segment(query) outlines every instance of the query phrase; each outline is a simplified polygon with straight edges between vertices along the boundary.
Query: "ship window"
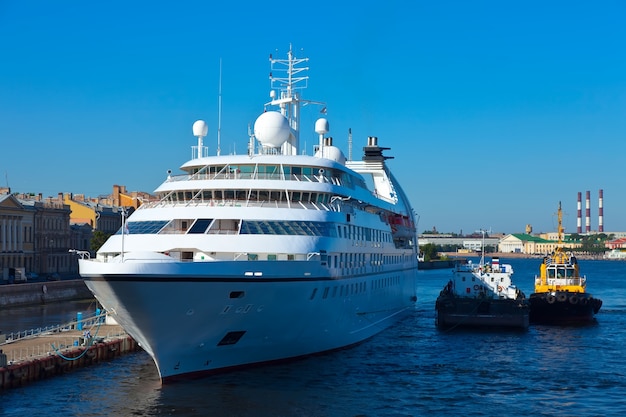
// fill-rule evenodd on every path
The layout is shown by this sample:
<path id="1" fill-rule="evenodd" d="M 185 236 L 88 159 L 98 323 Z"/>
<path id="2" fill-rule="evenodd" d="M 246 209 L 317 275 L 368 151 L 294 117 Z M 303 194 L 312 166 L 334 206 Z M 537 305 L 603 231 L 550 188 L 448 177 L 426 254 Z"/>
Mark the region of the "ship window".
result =
<path id="1" fill-rule="evenodd" d="M 328 296 L 329 291 L 329 287 L 325 287 L 323 295 L 323 297 L 325 300 Z"/>
<path id="2" fill-rule="evenodd" d="M 254 254 L 250 253 L 248 255 L 248 260 L 250 261 L 254 261 L 258 260 L 258 254 Z"/>
<path id="3" fill-rule="evenodd" d="M 218 346 L 231 345 L 233 345 L 237 343 L 246 332 L 247 331 L 235 331 L 227 333 L 218 343 Z"/>
<path id="4" fill-rule="evenodd" d="M 242 298 L 244 297 L 245 293 L 244 291 L 231 291 L 229 295 L 229 298 L 233 299 Z"/>
<path id="5" fill-rule="evenodd" d="M 148 221 L 130 222 L 130 221 L 126 223 L 127 231 L 124 233 L 129 234 L 156 234 L 169 222 L 165 221 Z M 122 229 L 121 227 L 116 234 L 122 234 Z"/>
<path id="6" fill-rule="evenodd" d="M 197 219 L 188 232 L 190 234 L 203 234 L 211 223 L 212 219 Z"/>
<path id="7" fill-rule="evenodd" d="M 270 261 L 276 261 L 277 257 L 277 255 L 275 254 L 268 254 L 267 256 L 267 260 Z"/>
<path id="8" fill-rule="evenodd" d="M 315 288 L 312 292 L 311 297 L 310 295 L 310 300 L 313 300 L 314 299 L 317 292 L 317 288 Z"/>

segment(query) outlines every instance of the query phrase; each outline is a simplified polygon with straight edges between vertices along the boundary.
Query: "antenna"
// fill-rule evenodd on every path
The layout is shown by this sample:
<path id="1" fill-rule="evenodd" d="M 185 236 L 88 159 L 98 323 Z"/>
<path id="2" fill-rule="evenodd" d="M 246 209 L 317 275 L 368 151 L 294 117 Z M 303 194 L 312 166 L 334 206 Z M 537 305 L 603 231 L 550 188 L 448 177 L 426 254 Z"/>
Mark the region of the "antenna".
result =
<path id="1" fill-rule="evenodd" d="M 348 137 L 348 160 L 351 161 L 352 161 L 352 135 L 351 128 L 349 128 Z"/>
<path id="2" fill-rule="evenodd" d="M 217 156 L 220 156 L 221 129 L 221 117 L 222 95 L 222 60 L 220 57 L 219 74 L 219 78 L 218 101 L 218 118 L 217 141 Z"/>
<path id="3" fill-rule="evenodd" d="M 491 228 L 488 230 L 484 229 L 480 229 L 476 232 L 482 233 L 481 255 L 480 266 L 484 265 L 485 242 L 485 234 L 487 233 L 491 233 Z"/>

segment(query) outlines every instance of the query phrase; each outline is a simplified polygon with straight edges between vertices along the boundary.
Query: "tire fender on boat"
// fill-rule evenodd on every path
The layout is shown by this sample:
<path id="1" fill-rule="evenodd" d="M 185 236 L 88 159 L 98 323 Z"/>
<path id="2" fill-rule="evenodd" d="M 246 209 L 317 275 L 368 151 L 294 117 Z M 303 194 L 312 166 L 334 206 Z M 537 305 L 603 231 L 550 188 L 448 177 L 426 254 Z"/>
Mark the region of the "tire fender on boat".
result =
<path id="1" fill-rule="evenodd" d="M 553 295 L 548 295 L 546 298 L 546 300 L 548 304 L 552 304 L 556 301 L 556 297 Z"/>
<path id="2" fill-rule="evenodd" d="M 579 300 L 579 299 L 576 295 L 572 295 L 571 297 L 570 295 L 569 302 L 573 305 L 574 305 L 578 304 Z"/>
<path id="3" fill-rule="evenodd" d="M 557 299 L 559 302 L 563 302 L 567 301 L 567 295 L 562 293 L 557 295 Z"/>
<path id="4" fill-rule="evenodd" d="M 588 299 L 584 297 L 581 297 L 579 301 L 581 305 L 587 305 L 588 303 Z"/>

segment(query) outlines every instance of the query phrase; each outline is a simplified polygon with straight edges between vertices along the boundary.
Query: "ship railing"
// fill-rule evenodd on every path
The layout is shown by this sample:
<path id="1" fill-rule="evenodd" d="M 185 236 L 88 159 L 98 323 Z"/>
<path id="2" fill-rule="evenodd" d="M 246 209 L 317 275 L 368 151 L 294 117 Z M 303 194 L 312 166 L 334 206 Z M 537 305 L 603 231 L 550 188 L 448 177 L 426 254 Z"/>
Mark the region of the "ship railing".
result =
<path id="1" fill-rule="evenodd" d="M 197 173 L 192 175 L 188 174 L 174 175 L 169 176 L 167 182 L 174 182 L 200 180 L 231 180 L 235 179 L 256 180 L 283 180 L 300 181 L 326 183 L 330 183 L 338 186 L 342 186 L 341 178 L 332 176 L 320 175 L 291 174 L 287 175 L 280 173 L 239 172 L 225 172 L 220 173 Z"/>
<path id="2" fill-rule="evenodd" d="M 545 279 L 546 284 L 548 287 L 565 286 L 580 286 L 585 287 L 586 283 L 586 276 L 580 276 L 578 277 L 554 278 L 549 278 Z M 542 278 L 539 276 L 535 276 L 535 285 L 542 285 Z"/>
<path id="3" fill-rule="evenodd" d="M 290 202 L 284 201 L 276 201 L 254 200 L 250 199 L 246 200 L 198 199 L 177 202 L 171 201 L 163 201 L 146 203 L 140 207 L 140 209 L 162 207 L 183 207 L 196 206 L 235 207 L 266 207 L 269 205 L 274 208 L 298 208 L 310 210 L 341 211 L 340 207 L 336 204 L 313 202 L 294 201 Z"/>

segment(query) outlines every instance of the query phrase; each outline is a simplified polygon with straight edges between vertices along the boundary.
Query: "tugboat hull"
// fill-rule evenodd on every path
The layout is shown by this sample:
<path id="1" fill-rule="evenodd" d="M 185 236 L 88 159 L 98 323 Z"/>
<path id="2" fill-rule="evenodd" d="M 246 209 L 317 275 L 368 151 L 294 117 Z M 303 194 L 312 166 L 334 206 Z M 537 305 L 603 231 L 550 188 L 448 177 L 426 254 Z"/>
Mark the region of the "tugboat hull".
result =
<path id="1" fill-rule="evenodd" d="M 474 299 L 450 296 L 441 296 L 437 299 L 436 306 L 436 325 L 441 328 L 460 327 L 500 327 L 524 329 L 528 328 L 529 324 L 529 310 L 527 304 L 522 300 L 500 299 L 482 299 L 478 298 Z"/>
<path id="2" fill-rule="evenodd" d="M 593 297 L 588 293 L 574 293 L 562 291 L 542 293 L 534 293 L 529 296 L 530 313 L 529 318 L 531 323 L 536 324 L 583 324 L 591 322 L 595 320 L 595 315 L 600 309 L 602 305 L 602 300 Z"/>

